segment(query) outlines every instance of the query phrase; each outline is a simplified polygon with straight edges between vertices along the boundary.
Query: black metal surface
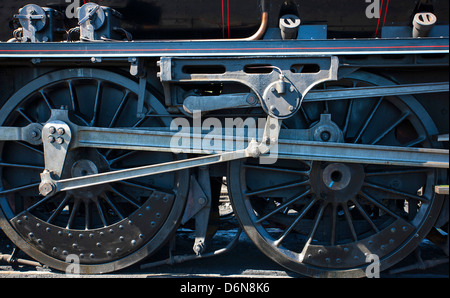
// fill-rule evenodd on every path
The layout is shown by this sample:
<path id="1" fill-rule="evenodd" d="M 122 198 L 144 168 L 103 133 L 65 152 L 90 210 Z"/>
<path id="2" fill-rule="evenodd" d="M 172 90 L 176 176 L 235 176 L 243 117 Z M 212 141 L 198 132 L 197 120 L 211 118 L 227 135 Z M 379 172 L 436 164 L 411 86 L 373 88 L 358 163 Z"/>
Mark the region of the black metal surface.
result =
<path id="1" fill-rule="evenodd" d="M 437 219 L 443 198 L 434 194 L 432 189 L 440 174 L 431 169 L 424 169 L 356 164 L 280 160 L 273 165 L 260 165 L 251 160 L 231 162 L 228 175 L 229 187 L 233 200 L 234 209 L 245 231 L 261 251 L 280 264 L 301 274 L 320 277 L 360 277 L 366 275 L 367 256 L 374 254 L 378 256 L 383 270 L 399 262 L 410 253 L 427 234 Z M 333 103 L 305 103 L 296 118 L 285 121 L 286 128 L 307 127 L 317 122 L 320 114 L 330 113 L 334 122 L 340 126 L 346 143 L 378 144 L 399 146 L 426 147 L 431 146 L 432 135 L 436 133 L 436 128 L 424 109 L 410 96 L 374 98 L 365 102 L 350 100 L 337 101 Z M 390 84 L 386 79 L 370 74 L 357 72 L 336 83 L 326 83 L 323 88 L 341 88 L 385 84 Z M 422 195 L 416 194 L 422 188 Z"/>

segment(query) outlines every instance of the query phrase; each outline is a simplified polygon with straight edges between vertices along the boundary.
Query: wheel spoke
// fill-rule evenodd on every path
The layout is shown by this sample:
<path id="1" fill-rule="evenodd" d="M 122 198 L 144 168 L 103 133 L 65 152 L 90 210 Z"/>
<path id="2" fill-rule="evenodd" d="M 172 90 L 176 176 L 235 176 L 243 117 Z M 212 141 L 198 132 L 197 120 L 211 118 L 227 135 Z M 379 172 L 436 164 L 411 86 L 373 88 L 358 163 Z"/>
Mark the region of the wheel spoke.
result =
<path id="1" fill-rule="evenodd" d="M 126 90 L 125 94 L 124 94 L 120 103 L 116 110 L 114 115 L 111 120 L 108 126 L 110 128 L 114 126 L 124 107 L 126 103 L 126 101 L 130 93 L 130 91 L 128 90 Z"/>
<path id="2" fill-rule="evenodd" d="M 352 202 L 356 205 L 355 206 L 359 212 L 363 217 L 369 224 L 373 230 L 377 233 L 379 232 L 379 230 L 377 226 L 375 224 L 371 219 L 370 217 L 360 204 L 358 203 L 356 199 Z"/>
<path id="3" fill-rule="evenodd" d="M 109 224 L 107 224 L 107 220 L 105 216 L 99 201 L 99 199 L 98 199 L 96 200 L 95 201 L 95 202 L 98 213 L 103 225 L 103 227 L 105 227 Z"/>
<path id="4" fill-rule="evenodd" d="M 398 119 L 398 120 L 386 129 L 381 133 L 373 140 L 369 143 L 372 145 L 374 145 L 378 143 L 382 139 L 390 132 L 402 122 L 409 116 L 409 112 L 408 112 L 404 114 Z"/>
<path id="5" fill-rule="evenodd" d="M 307 191 L 291 199 L 285 203 L 284 203 L 269 213 L 262 217 L 257 220 L 256 223 L 258 224 L 267 219 L 273 215 L 288 207 L 299 200 L 305 197 L 311 193 L 311 190 L 307 190 Z"/>
<path id="6" fill-rule="evenodd" d="M 343 130 L 342 129 L 344 138 L 346 137 L 349 126 L 351 116 L 353 108 L 354 101 L 352 98 L 349 102 L 347 110 L 345 122 Z"/>
<path id="7" fill-rule="evenodd" d="M 107 194 L 105 193 L 103 197 L 103 198 L 107 204 L 111 207 L 118 217 L 122 220 L 125 218 L 115 205 L 111 200 Z"/>
<path id="8" fill-rule="evenodd" d="M 117 195 L 134 206 L 134 207 L 138 209 L 142 206 L 135 202 L 127 196 L 112 186 L 110 186 L 110 189 Z"/>
<path id="9" fill-rule="evenodd" d="M 73 112 L 74 111 L 79 111 L 78 102 L 77 94 L 76 93 L 75 89 L 71 80 L 69 80 L 68 83 L 70 95 L 70 99 Z"/>
<path id="10" fill-rule="evenodd" d="M 143 185 L 135 182 L 125 181 L 119 181 L 116 183 L 120 183 L 129 186 L 133 187 L 138 188 L 152 192 L 159 192 L 164 193 L 167 195 L 174 195 L 174 193 L 172 191 L 168 190 L 164 190 L 157 188 L 156 188 L 153 186 L 150 187 L 150 186 Z"/>
<path id="11" fill-rule="evenodd" d="M 35 148 L 27 144 L 20 141 L 15 141 L 16 144 L 19 144 L 23 146 L 24 147 L 25 147 L 30 150 L 41 155 L 44 155 L 44 152 L 41 150 Z"/>
<path id="12" fill-rule="evenodd" d="M 296 174 L 304 176 L 309 176 L 310 172 L 311 171 L 304 171 L 292 169 L 276 167 L 265 166 L 261 165 L 246 164 L 242 165 L 246 168 L 254 169 L 259 170 L 271 171 L 289 173 Z"/>
<path id="13" fill-rule="evenodd" d="M 344 206 L 343 204 L 344 216 L 345 218 L 352 236 L 353 241 L 357 241 L 358 239 L 356 232 L 354 227 L 352 218 L 347 205 L 346 203 Z"/>
<path id="14" fill-rule="evenodd" d="M 49 98 L 48 97 L 44 91 L 45 90 L 40 90 L 39 92 L 44 100 L 46 104 L 50 111 L 53 109 L 54 109 L 54 108 L 50 102 Z"/>
<path id="15" fill-rule="evenodd" d="M 44 167 L 42 166 L 38 166 L 22 164 L 10 163 L 4 163 L 0 162 L 0 167 L 6 167 L 17 168 L 21 168 L 35 170 L 43 171 L 44 169 Z"/>
<path id="16" fill-rule="evenodd" d="M 307 213 L 316 202 L 316 199 L 311 199 L 307 206 L 304 207 L 301 212 L 295 219 L 289 227 L 285 230 L 284 231 L 281 237 L 277 239 L 274 243 L 274 245 L 278 247 L 281 243 L 292 230 L 298 223 Z"/>
<path id="17" fill-rule="evenodd" d="M 303 248 L 301 255 L 304 256 L 309 247 L 313 240 L 318 227 L 324 213 L 324 211 L 326 207 L 326 203 L 322 202 L 319 210 L 316 215 L 316 216 L 314 220 L 314 224 L 312 229 L 308 236 L 308 239 Z"/>
<path id="18" fill-rule="evenodd" d="M 418 200 L 422 202 L 427 202 L 429 201 L 427 198 L 411 194 L 384 187 L 374 184 L 366 182 L 365 181 L 364 186 L 381 191 L 387 193 L 391 194 L 395 196 L 399 197 L 399 199 L 404 199 L 404 197 L 408 197 L 409 198 Z"/>
<path id="19" fill-rule="evenodd" d="M 35 123 L 35 121 L 30 118 L 25 112 L 23 108 L 21 108 L 17 109 L 17 110 L 21 116 L 25 119 L 31 124 Z"/>
<path id="20" fill-rule="evenodd" d="M 360 139 L 362 135 L 365 131 L 371 122 L 373 118 L 384 98 L 385 97 L 381 97 L 377 102 L 371 112 L 366 119 L 360 129 L 358 133 L 356 139 L 355 137 L 354 143 L 357 143 Z"/>
<path id="21" fill-rule="evenodd" d="M 392 211 L 383 204 L 379 202 L 368 194 L 363 191 L 362 190 L 359 194 L 359 195 L 387 213 L 393 217 L 397 219 L 402 219 L 401 217 L 394 212 Z M 356 201 L 355 202 L 356 204 Z"/>
<path id="22" fill-rule="evenodd" d="M 80 204 L 80 200 L 74 200 L 74 203 L 70 211 L 70 214 L 66 228 L 67 229 L 71 229 L 73 225 L 75 219 L 79 209 Z"/>
<path id="23" fill-rule="evenodd" d="M 71 196 L 66 193 L 65 197 L 63 199 L 56 209 L 47 220 L 47 223 L 52 223 L 55 219 L 58 215 L 59 216 L 62 211 L 67 205 L 68 202 Z"/>
<path id="24" fill-rule="evenodd" d="M 90 126 L 95 126 L 97 123 L 98 112 L 99 110 L 100 99 L 102 91 L 102 85 L 100 79 L 97 83 L 96 96 L 94 101 L 93 116 L 90 123 Z"/>
<path id="25" fill-rule="evenodd" d="M 8 194 L 11 193 L 23 190 L 25 190 L 36 187 L 36 188 L 41 184 L 39 183 L 32 183 L 34 184 L 30 184 L 14 188 L 0 191 L 0 195 Z"/>
<path id="26" fill-rule="evenodd" d="M 246 191 L 245 196 L 249 197 L 250 196 L 263 194 L 270 193 L 270 192 L 282 190 L 295 187 L 302 186 L 309 184 L 309 180 L 305 180 L 307 181 L 297 181 L 293 183 L 290 183 L 281 185 L 277 185 L 273 187 L 263 188 L 265 189 L 260 189 L 255 191 L 247 192 Z"/>

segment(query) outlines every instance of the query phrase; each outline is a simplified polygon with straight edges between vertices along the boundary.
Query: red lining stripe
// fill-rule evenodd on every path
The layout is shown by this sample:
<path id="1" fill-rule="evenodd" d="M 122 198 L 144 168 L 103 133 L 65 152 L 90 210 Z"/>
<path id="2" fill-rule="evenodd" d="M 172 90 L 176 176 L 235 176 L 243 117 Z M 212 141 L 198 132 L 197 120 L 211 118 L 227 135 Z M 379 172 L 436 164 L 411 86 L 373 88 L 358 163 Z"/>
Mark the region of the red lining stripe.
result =
<path id="1" fill-rule="evenodd" d="M 376 32 L 375 33 L 375 37 L 379 36 L 378 35 L 380 21 L 383 8 L 383 6 L 384 0 L 382 0 L 380 10 L 379 16 L 377 24 Z"/>

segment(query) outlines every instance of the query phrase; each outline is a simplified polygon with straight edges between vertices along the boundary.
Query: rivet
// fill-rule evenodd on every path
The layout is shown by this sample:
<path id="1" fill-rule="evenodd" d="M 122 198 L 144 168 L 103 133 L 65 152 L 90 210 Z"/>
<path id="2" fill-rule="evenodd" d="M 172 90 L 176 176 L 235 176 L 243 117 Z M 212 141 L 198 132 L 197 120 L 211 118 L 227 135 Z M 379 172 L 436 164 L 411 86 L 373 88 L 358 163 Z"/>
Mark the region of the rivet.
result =
<path id="1" fill-rule="evenodd" d="M 21 225 L 20 224 L 23 222 L 21 220 L 17 220 L 17 224 Z"/>
<path id="2" fill-rule="evenodd" d="M 39 228 L 41 225 L 40 223 L 37 223 L 36 226 L 37 227 Z"/>
<path id="3" fill-rule="evenodd" d="M 134 224 L 133 223 L 132 220 L 129 220 L 128 223 L 130 225 Z"/>
<path id="4" fill-rule="evenodd" d="M 38 239 L 37 241 L 40 245 L 41 244 L 43 243 L 42 239 Z"/>
<path id="5" fill-rule="evenodd" d="M 25 220 L 28 220 L 28 216 L 24 215 L 26 216 L 23 216 L 24 221 Z"/>
<path id="6" fill-rule="evenodd" d="M 94 236 L 93 232 L 92 234 L 91 232 L 89 235 L 90 238 L 93 238 Z"/>
<path id="7" fill-rule="evenodd" d="M 92 252 L 90 255 L 90 258 L 94 258 L 95 256 Z"/>
<path id="8" fill-rule="evenodd" d="M 337 258 L 336 261 L 336 263 L 341 263 L 341 259 L 339 258 Z"/>
<path id="9" fill-rule="evenodd" d="M 57 247 L 54 247 L 52 248 L 53 252 L 57 252 L 58 251 Z"/>
<path id="10" fill-rule="evenodd" d="M 122 252 L 121 251 L 121 249 L 120 248 L 116 248 L 116 253 Z"/>
<path id="11" fill-rule="evenodd" d="M 115 232 L 113 231 L 115 230 L 111 229 L 109 231 L 111 234 Z"/>
<path id="12" fill-rule="evenodd" d="M 133 239 L 131 242 L 131 245 L 134 245 L 132 246 L 136 245 L 136 240 Z"/>
<path id="13" fill-rule="evenodd" d="M 150 224 L 152 225 L 150 226 L 155 226 L 156 224 L 155 220 L 154 222 L 153 220 Z"/>
<path id="14" fill-rule="evenodd" d="M 82 234 L 79 234 L 79 238 L 81 239 L 84 238 L 84 234 L 80 233 Z"/>
<path id="15" fill-rule="evenodd" d="M 104 236 L 104 232 L 100 232 L 99 234 L 100 236 Z"/>
<path id="16" fill-rule="evenodd" d="M 146 210 L 149 211 L 151 209 L 150 206 L 146 206 Z"/>
<path id="17" fill-rule="evenodd" d="M 34 234 L 30 232 L 28 235 L 31 239 L 32 238 L 34 237 Z"/>
<path id="18" fill-rule="evenodd" d="M 97 245 L 97 247 L 101 247 L 101 242 L 99 242 L 95 245 Z"/>
<path id="19" fill-rule="evenodd" d="M 168 202 L 168 198 L 166 197 L 164 197 L 163 200 L 166 204 Z"/>
<path id="20" fill-rule="evenodd" d="M 329 258 L 324 259 L 326 260 L 326 263 L 330 263 L 331 261 L 331 259 Z"/>
<path id="21" fill-rule="evenodd" d="M 119 229 L 123 229 L 124 228 L 123 225 L 119 225 Z"/>
<path id="22" fill-rule="evenodd" d="M 61 236 L 63 235 L 63 232 L 62 231 L 58 231 L 58 235 Z"/>
<path id="23" fill-rule="evenodd" d="M 405 226 L 403 226 L 402 229 L 403 231 L 407 231 L 407 227 Z"/>
<path id="24" fill-rule="evenodd" d="M 119 239 L 120 241 L 124 241 L 124 236 L 120 236 Z"/>
<path id="25" fill-rule="evenodd" d="M 161 215 L 158 211 L 158 213 L 156 213 L 156 217 L 159 218 L 161 217 Z"/>
<path id="26" fill-rule="evenodd" d="M 73 234 L 72 233 L 68 233 L 68 237 L 71 238 L 73 237 Z"/>
<path id="27" fill-rule="evenodd" d="M 72 247 L 75 249 L 79 248 L 78 247 L 77 243 L 73 243 Z"/>
<path id="28" fill-rule="evenodd" d="M 386 246 L 384 245 L 382 245 L 380 246 L 381 250 L 385 250 L 386 248 Z"/>
<path id="29" fill-rule="evenodd" d="M 51 230 L 50 227 L 47 227 L 46 230 L 48 232 L 52 231 Z"/>
<path id="30" fill-rule="evenodd" d="M 391 228 L 390 232 L 391 231 L 393 233 L 397 232 L 396 231 L 396 228 Z"/>
<path id="31" fill-rule="evenodd" d="M 390 239 L 389 242 L 391 244 L 392 244 L 396 241 L 394 239 Z"/>
<path id="32" fill-rule="evenodd" d="M 81 259 L 84 259 L 85 256 L 84 253 L 80 253 L 80 255 L 79 255 Z"/>
<path id="33" fill-rule="evenodd" d="M 111 251 L 107 251 L 106 253 L 109 257 L 110 255 L 111 257 L 112 253 Z"/>
<path id="34" fill-rule="evenodd" d="M 69 253 L 65 250 L 62 252 L 64 253 L 62 254 L 67 256 L 68 254 Z"/>
<path id="35" fill-rule="evenodd" d="M 143 236 L 145 235 L 141 234 L 140 233 L 139 238 L 143 239 L 145 237 Z"/>
<path id="36" fill-rule="evenodd" d="M 319 249 L 318 252 L 319 254 L 323 254 L 323 250 L 321 249 Z"/>
<path id="37" fill-rule="evenodd" d="M 349 248 L 345 247 L 344 250 L 344 252 L 349 252 Z"/>

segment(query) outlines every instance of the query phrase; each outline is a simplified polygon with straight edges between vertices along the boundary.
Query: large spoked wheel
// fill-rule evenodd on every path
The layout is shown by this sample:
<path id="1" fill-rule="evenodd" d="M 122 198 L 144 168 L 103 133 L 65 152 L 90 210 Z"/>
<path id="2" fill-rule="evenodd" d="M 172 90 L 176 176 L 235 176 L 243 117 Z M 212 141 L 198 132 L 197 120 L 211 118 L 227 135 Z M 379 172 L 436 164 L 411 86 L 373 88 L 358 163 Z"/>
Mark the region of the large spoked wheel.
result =
<path id="1" fill-rule="evenodd" d="M 381 271 L 394 265 L 414 250 L 427 234 L 435 222 L 442 204 L 442 199 L 434 195 L 433 189 L 440 171 L 428 168 L 373 165 L 350 163 L 285 160 L 278 160 L 274 165 L 261 165 L 256 159 L 230 162 L 228 178 L 234 210 L 247 234 L 260 250 L 275 261 L 289 269 L 305 275 L 319 277 L 364 277 L 369 265 L 379 258 Z M 331 114 L 332 121 L 341 129 L 343 142 L 350 143 L 395 146 L 422 147 L 433 147 L 431 138 L 437 131 L 430 117 L 419 103 L 411 96 L 390 96 L 390 97 L 355 100 L 343 100 L 328 102 L 305 103 L 297 115 L 285 122 L 286 128 L 308 128 L 318 123 L 322 113 Z M 340 81 L 324 84 L 323 88 L 345 88 L 393 84 L 390 80 L 368 73 L 357 72 Z M 329 136 L 324 135 L 325 142 Z"/>
<path id="2" fill-rule="evenodd" d="M 56 269 L 65 270 L 70 262 L 78 260 L 81 264 L 80 273 L 101 273 L 115 271 L 135 263 L 158 250 L 175 231 L 184 208 L 189 181 L 188 171 L 181 171 L 64 192 L 48 197 L 40 197 L 38 189 L 40 174 L 44 169 L 43 145 L 36 146 L 23 142 L 0 142 L 0 185 L 1 227 L 7 235 L 18 247 L 37 260 Z M 113 72 L 94 69 L 67 69 L 46 74 L 29 83 L 12 96 L 0 111 L 0 125 L 25 127 L 31 123 L 44 123 L 49 119 L 51 110 L 62 106 L 68 109 L 71 121 L 79 125 L 99 127 L 155 127 L 168 125 L 167 119 L 156 117 L 136 118 L 138 86 L 136 82 Z M 61 179 L 165 162 L 173 161 L 176 157 L 170 153 L 111 150 L 90 148 L 72 150 L 68 152 Z M 150 113 L 159 114 L 167 113 L 155 96 L 148 94 L 151 103 L 145 107 Z"/>

